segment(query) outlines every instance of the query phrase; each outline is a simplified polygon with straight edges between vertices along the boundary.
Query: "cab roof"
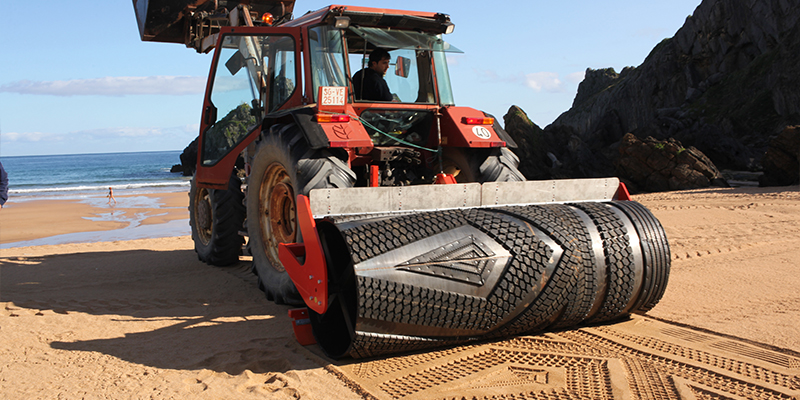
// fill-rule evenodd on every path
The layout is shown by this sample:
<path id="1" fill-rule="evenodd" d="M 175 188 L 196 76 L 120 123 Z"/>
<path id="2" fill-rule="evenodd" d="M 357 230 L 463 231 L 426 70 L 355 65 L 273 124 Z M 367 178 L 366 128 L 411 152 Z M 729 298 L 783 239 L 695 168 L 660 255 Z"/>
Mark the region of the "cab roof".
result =
<path id="1" fill-rule="evenodd" d="M 350 25 L 357 26 L 392 28 L 408 30 L 416 30 L 437 33 L 444 33 L 447 25 L 451 25 L 449 15 L 440 13 L 380 8 L 338 5 L 331 5 L 321 9 L 309 12 L 302 16 L 286 23 L 281 26 L 310 26 L 333 23 L 336 17 L 348 17 Z"/>

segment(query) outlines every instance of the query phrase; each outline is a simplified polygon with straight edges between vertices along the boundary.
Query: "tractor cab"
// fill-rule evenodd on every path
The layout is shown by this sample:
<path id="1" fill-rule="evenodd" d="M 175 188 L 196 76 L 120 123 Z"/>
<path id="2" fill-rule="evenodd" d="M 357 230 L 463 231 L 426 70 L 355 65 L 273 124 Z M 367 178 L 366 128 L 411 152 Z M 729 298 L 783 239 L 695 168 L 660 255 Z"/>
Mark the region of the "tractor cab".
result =
<path id="1" fill-rule="evenodd" d="M 453 25 L 445 14 L 403 12 L 390 10 L 331 6 L 277 26 L 227 26 L 220 29 L 203 111 L 197 180 L 211 186 L 222 187 L 228 179 L 219 172 L 233 166 L 236 157 L 265 125 L 292 119 L 301 126 L 308 142 L 313 148 L 340 147 L 348 149 L 350 166 L 371 163 L 377 159 L 396 158 L 397 148 L 367 157 L 363 153 L 376 147 L 404 146 L 419 149 L 400 153 L 413 155 L 415 165 L 434 154 L 440 145 L 441 136 L 436 119 L 443 108 L 455 106 L 447 66 L 447 54 L 462 52 L 442 39 L 444 34 L 453 31 Z M 392 99 L 383 101 L 367 100 L 354 90 L 359 86 L 353 79 L 359 71 L 368 67 L 368 56 L 378 48 L 389 53 L 390 67 L 383 78 L 389 87 Z M 344 125 L 330 125 L 319 119 L 321 88 L 340 88 L 344 94 L 334 122 L 354 122 Z M 423 171 L 417 171 L 413 177 L 429 176 Z M 415 178 L 402 180 L 410 184 Z"/>

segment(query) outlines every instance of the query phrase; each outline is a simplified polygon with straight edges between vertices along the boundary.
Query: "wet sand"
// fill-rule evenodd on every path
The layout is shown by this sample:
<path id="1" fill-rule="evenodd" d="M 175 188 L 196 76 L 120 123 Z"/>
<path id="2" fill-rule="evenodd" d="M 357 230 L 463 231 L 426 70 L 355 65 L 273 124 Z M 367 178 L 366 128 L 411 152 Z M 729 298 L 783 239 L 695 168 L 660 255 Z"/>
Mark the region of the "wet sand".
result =
<path id="1" fill-rule="evenodd" d="M 105 241 L 131 239 L 137 236 L 141 238 L 169 235 L 174 231 L 161 226 L 156 229 L 146 229 L 148 225 L 162 225 L 172 221 L 188 220 L 188 194 L 184 192 L 170 192 L 116 196 L 117 204 L 109 204 L 107 198 L 99 197 L 77 200 L 36 200 L 16 201 L 12 198 L 0 211 L 0 248 L 45 244 L 94 241 Z M 182 235 L 188 233 L 188 221 L 181 231 Z M 64 238 L 56 237 L 60 235 L 72 235 Z M 149 231 L 139 236 L 138 231 Z M 74 235 L 78 233 L 90 233 L 82 235 Z"/>

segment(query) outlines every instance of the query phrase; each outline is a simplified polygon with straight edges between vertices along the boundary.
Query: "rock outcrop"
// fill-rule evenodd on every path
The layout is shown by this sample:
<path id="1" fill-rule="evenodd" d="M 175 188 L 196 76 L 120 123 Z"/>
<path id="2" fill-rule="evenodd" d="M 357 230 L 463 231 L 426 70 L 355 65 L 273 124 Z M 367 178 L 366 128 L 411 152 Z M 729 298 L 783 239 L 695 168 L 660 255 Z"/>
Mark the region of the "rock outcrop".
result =
<path id="1" fill-rule="evenodd" d="M 720 172 L 710 160 L 701 152 L 693 147 L 686 148 L 679 142 L 673 139 L 665 141 L 660 141 L 650 137 L 641 140 L 629 133 L 624 136 L 619 147 L 619 158 L 615 161 L 619 176 L 628 183 L 629 188 L 634 192 L 642 191 L 653 192 L 673 190 L 684 190 L 717 186 L 727 186 L 727 183 Z"/>
<path id="2" fill-rule="evenodd" d="M 514 151 L 520 158 L 519 170 L 530 180 L 616 176 L 626 183 L 631 192 L 650 192 L 693 189 L 714 186 L 728 187 L 727 182 L 711 160 L 695 147 L 685 147 L 676 139 L 660 140 L 650 137 L 641 140 L 629 132 L 614 145 L 603 148 L 595 148 L 582 141 L 578 134 L 562 131 L 560 138 L 534 124 L 519 107 L 513 105 L 504 117 L 506 130 L 518 145 Z M 560 148 L 567 157 L 560 159 L 554 155 Z"/>
<path id="3" fill-rule="evenodd" d="M 616 172 L 613 161 L 618 158 L 617 151 L 618 144 L 613 146 L 606 146 L 587 143 L 572 129 L 552 130 L 543 130 L 529 119 L 525 112 L 517 106 L 512 106 L 504 117 L 505 129 L 518 145 L 514 151 L 520 158 L 519 170 L 530 180 L 598 177 L 614 176 Z"/>
<path id="4" fill-rule="evenodd" d="M 609 171 L 614 155 L 600 150 L 617 147 L 623 136 L 629 132 L 640 138 L 650 136 L 662 140 L 672 138 L 700 150 L 723 169 L 758 170 L 770 140 L 787 126 L 800 124 L 800 5 L 797 0 L 704 0 L 673 37 L 660 42 L 640 66 L 616 73 L 613 69 L 587 70 L 571 108 L 545 129 L 545 136 L 558 137 L 578 146 L 566 147 L 553 154 L 562 161 L 581 157 L 574 152 L 597 154 L 601 172 Z M 587 175 L 580 164 L 564 164 L 572 176 Z"/>
<path id="5" fill-rule="evenodd" d="M 761 186 L 777 186 L 794 185 L 800 183 L 800 126 L 788 127 L 779 135 L 771 141 L 763 162 L 764 169 L 764 173 L 759 181 Z"/>
<path id="6" fill-rule="evenodd" d="M 195 138 L 184 150 L 180 156 L 182 171 L 183 176 L 192 176 L 195 171 L 197 163 L 198 149 L 198 138 Z"/>
<path id="7" fill-rule="evenodd" d="M 546 151 L 548 147 L 543 130 L 529 119 L 526 113 L 520 108 L 516 106 L 512 106 L 504 117 L 504 128 L 518 146 L 514 151 L 520 158 L 520 164 L 518 168 L 527 179 L 539 180 L 550 179 L 554 162 L 548 159 Z"/>

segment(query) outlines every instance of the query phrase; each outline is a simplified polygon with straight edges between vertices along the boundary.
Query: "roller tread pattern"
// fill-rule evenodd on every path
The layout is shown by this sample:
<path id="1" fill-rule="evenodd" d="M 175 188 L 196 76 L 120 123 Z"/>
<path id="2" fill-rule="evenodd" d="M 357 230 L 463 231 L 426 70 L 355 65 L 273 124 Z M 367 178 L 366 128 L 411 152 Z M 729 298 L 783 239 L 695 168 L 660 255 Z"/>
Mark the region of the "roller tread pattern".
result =
<path id="1" fill-rule="evenodd" d="M 401 352 L 408 352 L 427 349 L 437 347 L 458 345 L 466 342 L 466 339 L 446 339 L 435 339 L 396 335 L 387 335 L 362 332 L 358 332 L 357 336 L 352 347 L 354 349 L 352 355 L 355 358 L 363 358 L 372 357 Z"/>
<path id="2" fill-rule="evenodd" d="M 585 224 L 577 215 L 572 207 L 561 205 L 545 206 L 551 208 L 561 227 L 567 228 L 549 232 L 558 240 L 561 235 L 566 242 L 560 243 L 570 254 L 570 263 L 575 267 L 573 278 L 576 282 L 574 292 L 569 295 L 571 307 L 567 307 L 564 314 L 552 327 L 561 328 L 575 325 L 582 322 L 586 319 L 591 308 L 598 289 L 598 271 L 596 267 L 590 234 Z"/>
<path id="3" fill-rule="evenodd" d="M 587 270 L 583 260 L 589 257 L 588 250 L 590 246 L 587 232 L 583 232 L 582 238 L 578 239 L 567 231 L 576 229 L 574 226 L 564 224 L 574 222 L 572 218 L 565 219 L 564 212 L 570 212 L 559 205 L 511 207 L 500 208 L 502 212 L 521 217 L 547 234 L 557 242 L 564 251 L 555 268 L 533 303 L 512 321 L 491 333 L 492 337 L 502 337 L 535 330 L 540 330 L 550 326 L 574 324 L 583 319 L 591 306 L 591 296 L 585 289 L 586 277 L 581 277 L 579 272 Z M 592 271 L 590 281 L 596 284 L 596 276 Z"/>
<path id="4" fill-rule="evenodd" d="M 379 221 L 349 229 L 343 232 L 351 249 L 354 263 L 358 263 L 411 243 L 448 230 L 465 225 L 460 210 L 449 210 L 438 212 L 426 212 L 415 214 L 411 214 Z"/>
<path id="5" fill-rule="evenodd" d="M 487 300 L 479 297 L 450 292 L 367 277 L 359 276 L 358 281 L 360 301 L 363 306 L 359 310 L 359 317 L 397 323 L 422 325 L 432 327 L 459 329 L 480 329 L 493 316 L 492 309 L 487 308 Z"/>
<path id="6" fill-rule="evenodd" d="M 602 305 L 598 311 L 589 322 L 594 323 L 604 322 L 617 318 L 630 301 L 633 294 L 634 284 L 634 263 L 633 252 L 626 227 L 607 205 L 592 203 L 578 203 L 573 206 L 584 211 L 591 218 L 598 230 L 602 241 L 605 260 L 605 271 L 598 271 L 606 273 L 607 288 Z"/>
<path id="7" fill-rule="evenodd" d="M 476 338 L 492 338 L 605 321 L 622 317 L 625 312 L 639 312 L 656 304 L 663 293 L 669 260 L 666 238 L 658 221 L 641 204 L 618 205 L 638 231 L 628 233 L 621 216 L 613 211 L 611 204 L 581 203 L 577 204 L 554 204 L 438 211 L 379 218 L 341 231 L 352 256 L 354 265 L 431 236 L 467 225 L 478 229 L 507 250 L 510 255 L 491 290 L 480 296 L 356 274 L 358 304 L 357 319 L 370 321 L 365 327 L 383 326 L 383 332 L 398 333 L 391 335 L 357 330 L 347 353 L 356 358 L 429 348 Z M 640 293 L 634 293 L 635 271 L 630 234 L 638 234 L 648 254 L 644 262 L 657 264 Z M 597 260 L 588 223 L 594 225 L 602 243 L 604 260 Z M 428 332 L 463 332 L 456 335 L 433 337 L 414 334 L 414 326 L 424 327 Z M 636 295 L 642 296 L 631 310 L 625 309 Z M 604 293 L 599 293 L 601 278 L 606 280 Z M 558 248 L 560 257 L 554 258 L 556 249 L 549 246 L 554 243 Z"/>
<path id="8" fill-rule="evenodd" d="M 482 210 L 470 210 L 466 216 L 470 224 L 483 231 L 503 245 L 513 256 L 497 285 L 488 297 L 492 310 L 492 318 L 487 319 L 482 329 L 486 330 L 497 324 L 499 320 L 504 318 L 512 312 L 526 296 L 529 292 L 533 290 L 542 277 L 547 260 L 552 256 L 553 251 L 533 234 L 531 230 L 518 224 L 511 223 L 507 215 L 501 213 Z"/>

